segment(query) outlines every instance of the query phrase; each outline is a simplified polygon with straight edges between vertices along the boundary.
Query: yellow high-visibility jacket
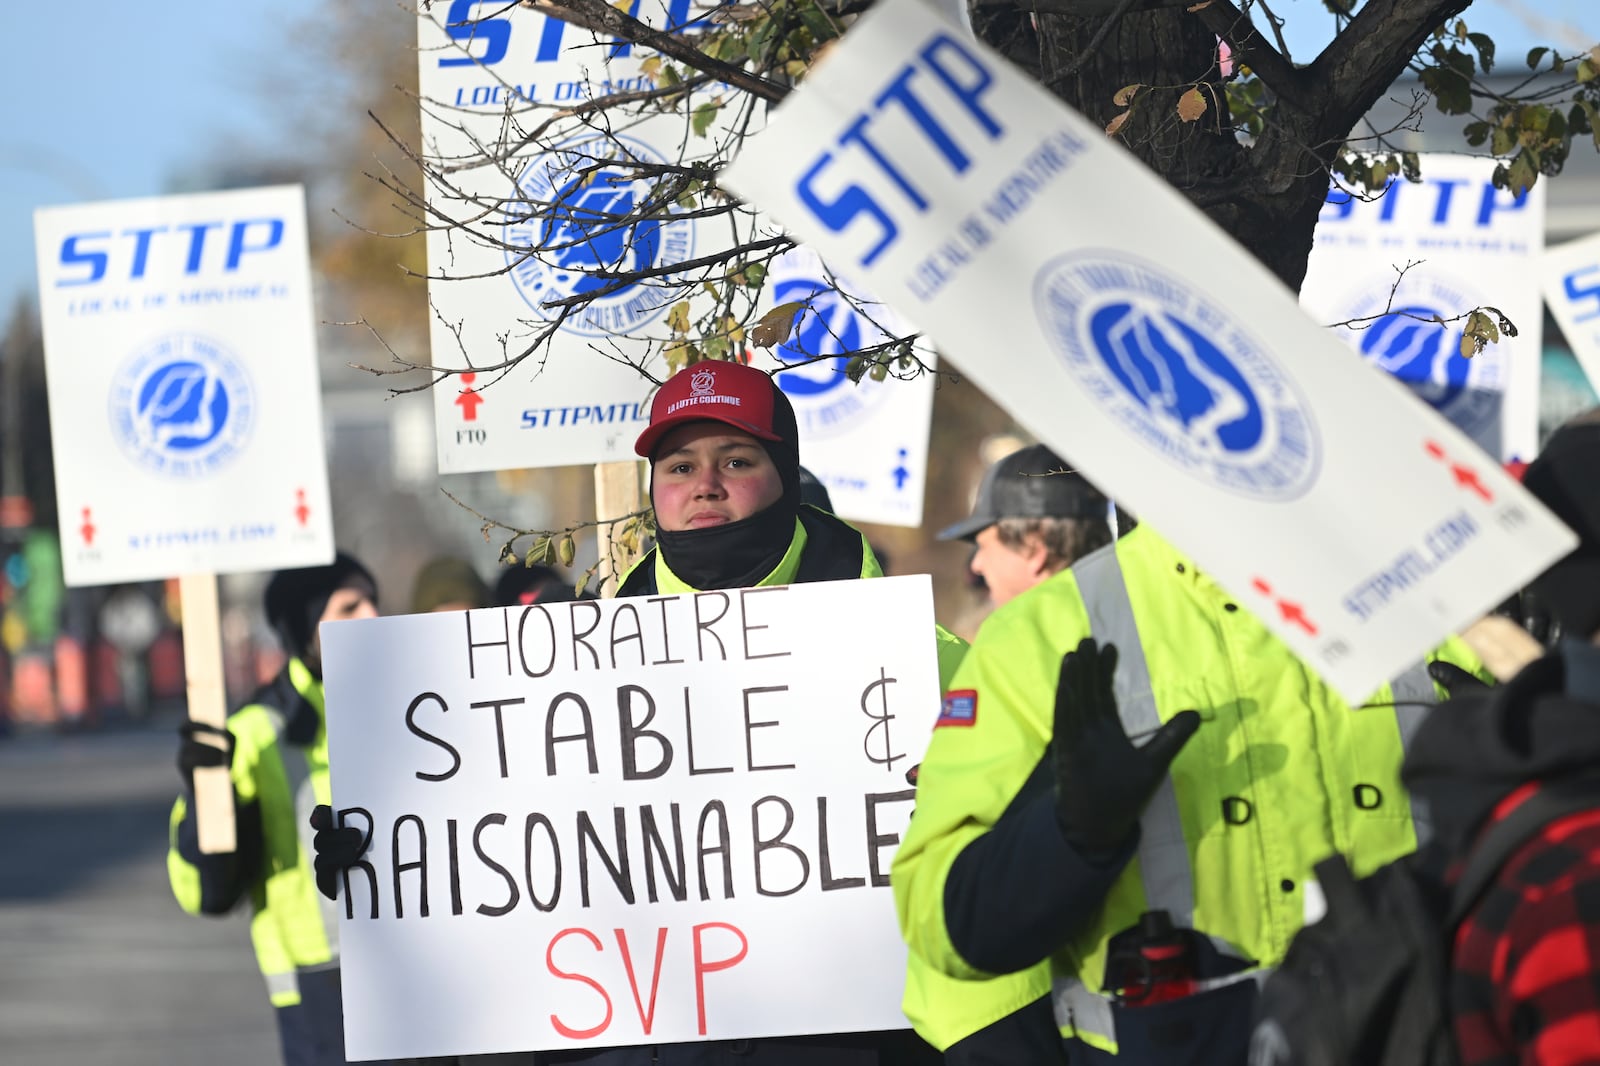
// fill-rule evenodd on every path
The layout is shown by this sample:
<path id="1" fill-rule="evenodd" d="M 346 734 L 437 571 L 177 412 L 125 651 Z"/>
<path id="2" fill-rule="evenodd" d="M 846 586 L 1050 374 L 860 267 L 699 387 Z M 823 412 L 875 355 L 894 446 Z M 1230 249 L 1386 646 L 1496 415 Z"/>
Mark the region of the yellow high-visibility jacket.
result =
<path id="1" fill-rule="evenodd" d="M 916 809 L 891 873 L 902 931 L 916 962 L 956 979 L 981 978 L 998 967 L 1020 971 L 1047 958 L 1061 1031 L 1113 1053 L 1118 1048 L 1111 1003 L 1103 991 L 1108 941 L 1152 909 L 1167 909 L 1177 925 L 1196 929 L 1226 954 L 1261 969 L 1277 964 L 1304 919 L 1313 864 L 1341 851 L 1361 876 L 1417 848 L 1420 821 L 1400 783 L 1399 772 L 1406 741 L 1440 694 L 1420 662 L 1352 709 L 1258 620 L 1151 529 L 1144 525 L 997 610 L 984 624 L 952 682 L 959 713 L 942 718 L 921 768 Z M 1061 657 L 1089 635 L 1120 650 L 1115 687 L 1122 724 L 1135 742 L 1180 711 L 1196 709 L 1203 720 L 1144 814 L 1135 851 L 1127 864 L 1096 870 L 1059 838 L 1048 752 Z M 947 882 L 963 851 L 992 834 L 991 847 L 1028 838 L 992 876 L 1012 883 L 985 882 L 969 859 L 956 878 L 957 910 L 948 911 Z M 1454 638 L 1434 654 L 1487 677 L 1471 652 Z"/>

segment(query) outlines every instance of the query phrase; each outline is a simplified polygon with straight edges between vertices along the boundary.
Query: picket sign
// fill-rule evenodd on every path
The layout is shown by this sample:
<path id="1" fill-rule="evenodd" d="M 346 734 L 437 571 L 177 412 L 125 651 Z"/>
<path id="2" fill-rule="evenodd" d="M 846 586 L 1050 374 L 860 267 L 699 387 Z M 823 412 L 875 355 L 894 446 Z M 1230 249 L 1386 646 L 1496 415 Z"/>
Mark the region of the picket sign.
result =
<path id="1" fill-rule="evenodd" d="M 1493 186 L 1496 159 L 1430 152 L 1419 156 L 1421 183 L 1394 178 L 1377 198 L 1365 198 L 1334 186 L 1320 215 L 1299 302 L 1318 323 L 1347 323 L 1334 331 L 1367 361 L 1393 375 L 1495 459 L 1528 461 L 1537 450 L 1543 314 L 1536 266 L 1543 248 L 1547 183 L 1541 181 L 1520 195 Z M 1484 304 L 1502 310 L 1517 329 L 1474 355 L 1462 355 L 1463 315 Z"/>
<path id="2" fill-rule="evenodd" d="M 334 556 L 325 460 L 303 191 L 289 186 L 52 207 L 35 212 L 36 249 L 65 584 L 76 587 L 180 577 L 190 717 L 221 729 L 226 719 L 215 574 L 326 565 Z M 201 851 L 233 850 L 232 794 L 226 767 L 195 771 Z"/>
<path id="3" fill-rule="evenodd" d="M 333 805 L 342 823 L 368 831 L 370 846 L 340 888 L 340 944 L 347 1055 L 360 1060 L 900 1029 L 904 960 L 887 873 L 914 799 L 904 773 L 921 758 L 940 701 L 930 578 L 925 575 L 333 622 L 322 626 Z"/>
<path id="4" fill-rule="evenodd" d="M 1476 619 L 1576 544 L 1572 533 L 1458 431 L 1304 315 L 1292 293 L 1207 218 L 1092 124 L 918 0 L 887 0 L 862 18 L 725 172 L 722 181 L 932 335 L 942 352 L 1033 433 L 1183 550 L 1352 702 L 1360 702 L 1451 632 Z"/>
<path id="5" fill-rule="evenodd" d="M 566 320 L 541 352 L 509 371 L 475 372 L 465 360 L 486 365 L 530 342 L 557 313 L 544 303 L 595 289 L 588 270 L 658 270 L 748 237 L 755 224 L 742 216 L 700 220 L 670 216 L 621 230 L 604 222 L 648 196 L 651 181 L 625 181 L 622 167 L 587 175 L 593 158 L 671 162 L 713 159 L 724 132 L 738 123 L 748 136 L 761 122 L 738 106 L 740 95 L 723 85 L 697 92 L 688 109 L 728 98 L 704 137 L 691 132 L 685 113 L 646 106 L 608 110 L 616 135 L 609 140 L 579 118 L 559 119 L 555 111 L 606 94 L 654 88 L 656 81 L 644 65 L 655 53 L 618 41 L 606 41 L 530 7 L 460 4 L 418 12 L 422 133 L 429 157 L 451 162 L 449 183 L 427 182 L 429 206 L 446 217 L 482 211 L 471 198 L 495 203 L 509 196 L 568 206 L 559 225 L 516 216 L 487 222 L 507 248 L 487 246 L 440 226 L 429 232 L 429 261 L 438 280 L 431 283 L 433 363 L 465 371 L 455 386 L 434 391 L 440 473 L 629 460 L 632 442 L 648 423 L 651 383 L 644 375 L 612 356 L 621 354 L 658 379 L 669 371 L 658 351 L 668 339 L 672 307 L 687 300 L 692 321 L 718 305 L 693 272 L 656 278 L 605 292 Z M 803 464 L 828 488 L 835 513 L 847 518 L 913 527 L 921 523 L 934 378 L 851 382 L 842 355 L 912 329 L 869 299 L 847 300 L 814 253 L 801 249 L 771 261 L 763 286 L 728 309 L 753 321 L 778 304 L 807 301 L 789 336 L 771 353 L 739 343 L 727 353 L 773 373 L 796 407 Z M 634 0 L 629 13 L 650 24 L 693 34 L 705 28 L 705 7 L 683 0 Z M 543 145 L 520 146 L 509 164 L 498 156 L 547 119 L 555 122 Z M 931 367 L 934 354 L 924 346 L 917 354 Z"/>
<path id="6" fill-rule="evenodd" d="M 1593 387 L 1600 392 L 1600 232 L 1593 235 L 1545 250 L 1540 272 L 1546 303 Z"/>

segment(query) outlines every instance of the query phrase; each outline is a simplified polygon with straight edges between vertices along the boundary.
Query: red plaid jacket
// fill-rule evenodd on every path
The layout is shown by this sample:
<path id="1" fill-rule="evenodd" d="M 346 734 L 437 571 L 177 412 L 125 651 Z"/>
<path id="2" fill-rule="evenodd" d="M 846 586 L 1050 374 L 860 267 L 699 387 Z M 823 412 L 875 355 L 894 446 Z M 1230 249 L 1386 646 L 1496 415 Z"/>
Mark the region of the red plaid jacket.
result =
<path id="1" fill-rule="evenodd" d="M 1600 809 L 1559 818 L 1519 849 L 1457 931 L 1450 991 L 1454 1030 L 1462 1066 L 1600 1066 Z M 1497 807 L 1494 817 L 1499 819 L 1533 793 L 1536 784 L 1516 790 Z"/>

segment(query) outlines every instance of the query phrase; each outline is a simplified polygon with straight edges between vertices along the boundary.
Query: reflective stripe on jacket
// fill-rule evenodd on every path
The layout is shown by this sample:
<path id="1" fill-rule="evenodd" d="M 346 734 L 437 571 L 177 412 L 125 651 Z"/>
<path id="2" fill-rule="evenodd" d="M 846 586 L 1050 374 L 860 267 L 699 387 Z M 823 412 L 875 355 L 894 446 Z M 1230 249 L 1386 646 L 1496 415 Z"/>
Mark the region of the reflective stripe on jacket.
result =
<path id="1" fill-rule="evenodd" d="M 1062 656 L 1089 635 L 1120 648 L 1115 688 L 1123 723 L 1135 742 L 1182 709 L 1196 709 L 1203 721 L 1142 818 L 1137 850 L 1098 905 L 1071 917 L 1076 932 L 1065 945 L 1040 943 L 1037 953 L 1050 956 L 1062 1032 L 1114 1052 L 1109 1003 L 1100 993 L 1110 935 L 1136 925 L 1145 909 L 1167 909 L 1176 924 L 1198 929 L 1231 956 L 1275 966 L 1304 920 L 1306 883 L 1314 864 L 1337 850 L 1348 855 L 1359 876 L 1415 849 L 1418 835 L 1398 774 L 1405 740 L 1437 693 L 1420 664 L 1353 710 L 1258 621 L 1149 528 L 1142 526 L 996 611 L 981 629 L 952 687 L 972 691 L 970 724 L 937 730 L 920 770 L 917 808 L 891 874 L 902 928 L 913 954 L 953 978 L 983 975 L 954 947 L 945 909 L 947 876 L 962 850 L 992 828 L 1040 766 L 1051 738 L 1055 690 Z M 1480 668 L 1465 646 L 1454 640 L 1441 651 L 1463 667 Z"/>

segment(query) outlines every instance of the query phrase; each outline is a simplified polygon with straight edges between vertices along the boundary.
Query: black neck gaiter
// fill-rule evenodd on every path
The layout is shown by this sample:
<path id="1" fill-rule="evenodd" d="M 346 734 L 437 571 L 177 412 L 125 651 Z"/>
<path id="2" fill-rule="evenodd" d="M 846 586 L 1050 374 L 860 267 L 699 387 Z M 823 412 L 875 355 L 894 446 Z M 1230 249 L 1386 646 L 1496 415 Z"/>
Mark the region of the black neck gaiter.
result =
<path id="1" fill-rule="evenodd" d="M 712 527 L 675 532 L 658 530 L 655 537 L 663 559 L 675 575 L 694 589 L 708 591 L 752 586 L 772 572 L 791 546 L 799 504 L 797 486 L 786 485 L 784 495 L 769 507 L 745 519 Z"/>

